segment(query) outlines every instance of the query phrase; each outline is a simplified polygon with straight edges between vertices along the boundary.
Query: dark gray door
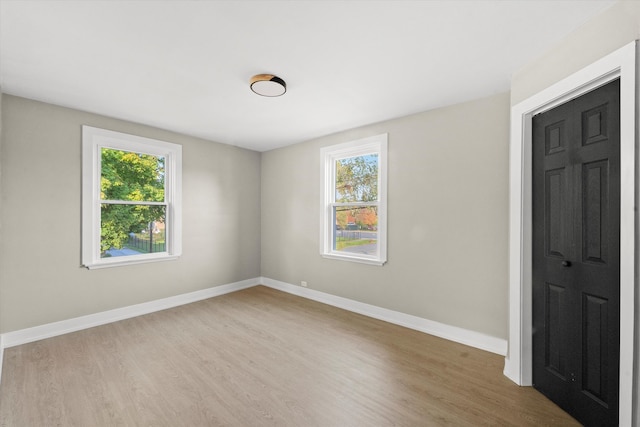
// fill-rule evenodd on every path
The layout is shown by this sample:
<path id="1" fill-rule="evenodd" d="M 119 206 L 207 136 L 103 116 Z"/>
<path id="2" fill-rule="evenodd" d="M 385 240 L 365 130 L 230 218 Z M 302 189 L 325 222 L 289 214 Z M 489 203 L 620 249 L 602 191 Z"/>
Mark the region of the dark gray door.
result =
<path id="1" fill-rule="evenodd" d="M 533 381 L 536 388 L 585 425 L 618 425 L 619 362 L 619 302 L 620 168 L 619 79 L 533 118 Z"/>

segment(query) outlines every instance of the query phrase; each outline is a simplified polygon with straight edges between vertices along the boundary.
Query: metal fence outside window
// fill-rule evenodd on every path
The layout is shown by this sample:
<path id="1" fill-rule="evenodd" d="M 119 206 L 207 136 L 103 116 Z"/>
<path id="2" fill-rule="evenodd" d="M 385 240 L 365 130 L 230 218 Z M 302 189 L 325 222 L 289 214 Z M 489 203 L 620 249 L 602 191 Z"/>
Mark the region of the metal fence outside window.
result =
<path id="1" fill-rule="evenodd" d="M 148 238 L 142 238 L 130 233 L 127 246 L 144 252 L 148 253 L 165 252 L 165 243 L 163 242 L 156 243 Z"/>

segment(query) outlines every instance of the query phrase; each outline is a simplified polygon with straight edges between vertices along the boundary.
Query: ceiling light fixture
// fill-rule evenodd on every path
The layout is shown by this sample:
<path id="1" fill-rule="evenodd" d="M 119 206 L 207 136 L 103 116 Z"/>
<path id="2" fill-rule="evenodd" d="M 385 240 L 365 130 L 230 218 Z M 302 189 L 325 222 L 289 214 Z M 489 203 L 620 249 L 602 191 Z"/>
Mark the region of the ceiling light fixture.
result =
<path id="1" fill-rule="evenodd" d="M 253 92 L 259 95 L 267 97 L 275 97 L 283 95 L 286 91 L 286 85 L 285 81 L 275 75 L 267 74 L 259 74 L 254 76 L 250 80 L 250 87 Z"/>

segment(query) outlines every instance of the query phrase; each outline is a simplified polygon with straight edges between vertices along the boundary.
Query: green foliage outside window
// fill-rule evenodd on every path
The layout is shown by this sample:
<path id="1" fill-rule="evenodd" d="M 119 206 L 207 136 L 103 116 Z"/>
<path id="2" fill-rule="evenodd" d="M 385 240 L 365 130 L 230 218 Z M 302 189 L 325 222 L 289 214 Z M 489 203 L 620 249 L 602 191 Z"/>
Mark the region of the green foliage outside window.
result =
<path id="1" fill-rule="evenodd" d="M 164 202 L 165 158 L 153 155 L 103 148 L 101 155 L 101 200 L 105 201 L 101 206 L 101 254 L 112 248 L 121 249 L 128 240 L 130 233 L 140 233 L 144 230 L 153 231 L 150 227 L 151 222 L 165 223 L 165 205 L 137 204 L 123 204 L 111 203 L 107 201 Z"/>
<path id="2" fill-rule="evenodd" d="M 336 161 L 335 177 L 336 181 L 335 188 L 335 201 L 340 203 L 363 202 L 378 202 L 378 154 L 367 155 L 347 158 Z M 375 229 L 377 225 L 377 206 L 347 206 L 336 209 L 336 224 L 339 229 L 347 229 L 352 223 L 359 229 Z"/>
<path id="3" fill-rule="evenodd" d="M 378 200 L 378 155 L 367 155 L 338 160 L 336 163 L 336 194 L 335 201 L 340 203 L 351 202 L 369 202 Z"/>

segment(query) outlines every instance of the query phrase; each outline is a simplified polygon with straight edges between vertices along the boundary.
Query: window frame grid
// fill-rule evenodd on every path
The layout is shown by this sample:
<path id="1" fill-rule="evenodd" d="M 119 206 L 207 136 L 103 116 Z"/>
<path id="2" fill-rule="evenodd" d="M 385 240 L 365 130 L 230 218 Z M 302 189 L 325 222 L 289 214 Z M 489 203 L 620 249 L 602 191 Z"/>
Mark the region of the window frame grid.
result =
<path id="1" fill-rule="evenodd" d="M 182 252 L 181 239 L 182 230 L 181 217 L 181 181 L 182 145 L 82 125 L 82 266 L 92 269 L 178 259 Z M 165 206 L 165 251 L 121 257 L 100 258 L 101 204 Z M 103 148 L 164 157 L 165 165 L 164 202 L 145 201 L 105 200 L 101 199 L 101 161 Z"/>

